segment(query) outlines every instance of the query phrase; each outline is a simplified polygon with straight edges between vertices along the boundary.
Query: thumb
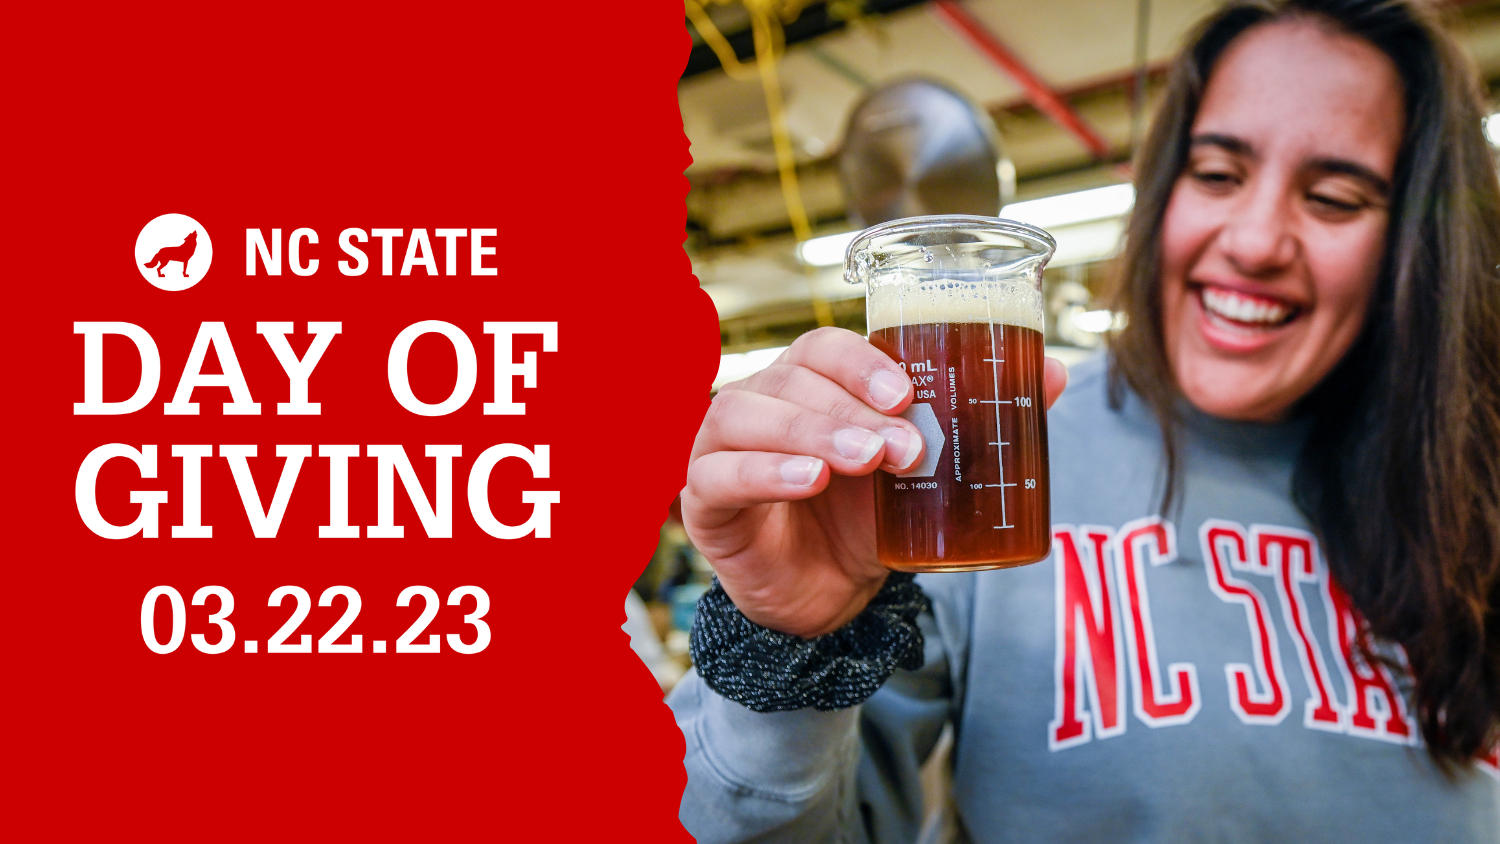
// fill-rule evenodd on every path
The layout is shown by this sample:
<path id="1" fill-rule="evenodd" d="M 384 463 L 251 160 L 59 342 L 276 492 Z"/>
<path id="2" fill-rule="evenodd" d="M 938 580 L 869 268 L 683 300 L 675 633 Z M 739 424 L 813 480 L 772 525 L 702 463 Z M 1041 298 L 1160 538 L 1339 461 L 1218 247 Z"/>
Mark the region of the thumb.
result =
<path id="1" fill-rule="evenodd" d="M 1047 357 L 1044 363 L 1044 379 L 1045 407 L 1050 408 L 1065 389 L 1068 379 L 1068 373 L 1066 368 L 1058 359 Z"/>

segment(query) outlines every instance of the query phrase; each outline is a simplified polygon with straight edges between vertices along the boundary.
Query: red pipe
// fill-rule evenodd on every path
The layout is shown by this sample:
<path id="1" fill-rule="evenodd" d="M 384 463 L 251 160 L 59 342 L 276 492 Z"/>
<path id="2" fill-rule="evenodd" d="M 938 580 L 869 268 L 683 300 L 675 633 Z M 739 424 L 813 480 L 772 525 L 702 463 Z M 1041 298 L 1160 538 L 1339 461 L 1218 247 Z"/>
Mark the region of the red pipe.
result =
<path id="1" fill-rule="evenodd" d="M 1028 100 L 1040 111 L 1076 138 L 1098 159 L 1109 157 L 1109 144 L 1055 91 L 1038 77 L 985 26 L 954 0 L 932 0 L 929 6 L 935 16 L 951 27 L 973 47 L 998 67 L 1020 86 Z"/>

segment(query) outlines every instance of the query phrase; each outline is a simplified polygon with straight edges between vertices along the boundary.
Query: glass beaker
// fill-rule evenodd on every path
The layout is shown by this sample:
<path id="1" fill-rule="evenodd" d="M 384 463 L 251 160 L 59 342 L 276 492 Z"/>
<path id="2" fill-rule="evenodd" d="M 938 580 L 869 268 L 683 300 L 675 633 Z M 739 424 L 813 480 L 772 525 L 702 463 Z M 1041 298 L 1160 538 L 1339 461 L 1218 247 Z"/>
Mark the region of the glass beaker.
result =
<path id="1" fill-rule="evenodd" d="M 1042 272 L 1056 245 L 1045 231 L 1022 223 L 986 217 L 954 215 L 904 218 L 865 229 L 847 248 L 845 280 L 866 285 L 869 340 L 898 363 L 914 383 L 915 399 L 902 415 L 922 431 L 926 448 L 922 463 L 903 475 L 876 472 L 877 549 L 881 563 L 900 571 L 959 571 L 1019 566 L 1039 561 L 1050 554 L 1050 503 L 1044 387 Z"/>

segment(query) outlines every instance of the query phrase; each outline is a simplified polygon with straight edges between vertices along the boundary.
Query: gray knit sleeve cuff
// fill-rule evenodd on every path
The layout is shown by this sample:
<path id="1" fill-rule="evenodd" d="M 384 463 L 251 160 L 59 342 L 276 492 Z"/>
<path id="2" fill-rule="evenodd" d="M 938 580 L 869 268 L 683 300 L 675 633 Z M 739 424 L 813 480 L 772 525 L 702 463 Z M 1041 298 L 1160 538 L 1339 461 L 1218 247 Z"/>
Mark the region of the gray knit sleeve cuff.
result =
<path id="1" fill-rule="evenodd" d="M 924 639 L 917 623 L 918 614 L 931 611 L 931 604 L 910 573 L 892 572 L 864 612 L 840 629 L 809 640 L 761 627 L 741 614 L 715 579 L 710 590 L 700 598 L 689 642 L 693 664 L 704 683 L 720 695 L 759 713 L 811 708 L 823 711 L 843 709 L 862 703 L 888 679 L 897 667 L 912 671 L 922 667 Z"/>

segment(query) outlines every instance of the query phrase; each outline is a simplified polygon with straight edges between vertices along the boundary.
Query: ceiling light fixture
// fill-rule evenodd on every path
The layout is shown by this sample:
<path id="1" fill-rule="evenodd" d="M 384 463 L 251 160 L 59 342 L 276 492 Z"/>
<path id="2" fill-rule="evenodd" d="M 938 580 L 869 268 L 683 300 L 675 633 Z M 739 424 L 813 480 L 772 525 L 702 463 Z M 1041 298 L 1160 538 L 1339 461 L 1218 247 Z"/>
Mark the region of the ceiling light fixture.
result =
<path id="1" fill-rule="evenodd" d="M 1071 315 L 1072 325 L 1082 331 L 1097 334 L 1101 334 L 1122 326 L 1115 324 L 1121 322 L 1119 315 L 1108 310 L 1077 311 Z"/>
<path id="2" fill-rule="evenodd" d="M 854 231 L 815 238 L 799 243 L 796 247 L 796 257 L 802 264 L 819 267 L 839 265 L 843 263 L 846 249 L 859 233 Z"/>
<path id="3" fill-rule="evenodd" d="M 746 378 L 771 365 L 788 347 L 783 346 L 739 353 L 721 354 L 720 367 L 711 387 L 716 390 L 726 383 Z"/>
<path id="4" fill-rule="evenodd" d="M 999 216 L 1048 229 L 1122 216 L 1132 208 L 1135 196 L 1134 187 L 1128 183 L 1109 186 L 1009 204 L 1002 209 Z M 859 232 L 846 232 L 811 239 L 798 244 L 795 250 L 796 257 L 802 264 L 817 267 L 842 265 L 846 249 Z M 1500 122 L 1486 123 L 1500 133 Z"/>
<path id="5" fill-rule="evenodd" d="M 1128 183 L 1008 204 L 1001 211 L 1000 216 L 1046 229 L 1124 215 L 1132 208 L 1135 196 L 1134 187 Z"/>

